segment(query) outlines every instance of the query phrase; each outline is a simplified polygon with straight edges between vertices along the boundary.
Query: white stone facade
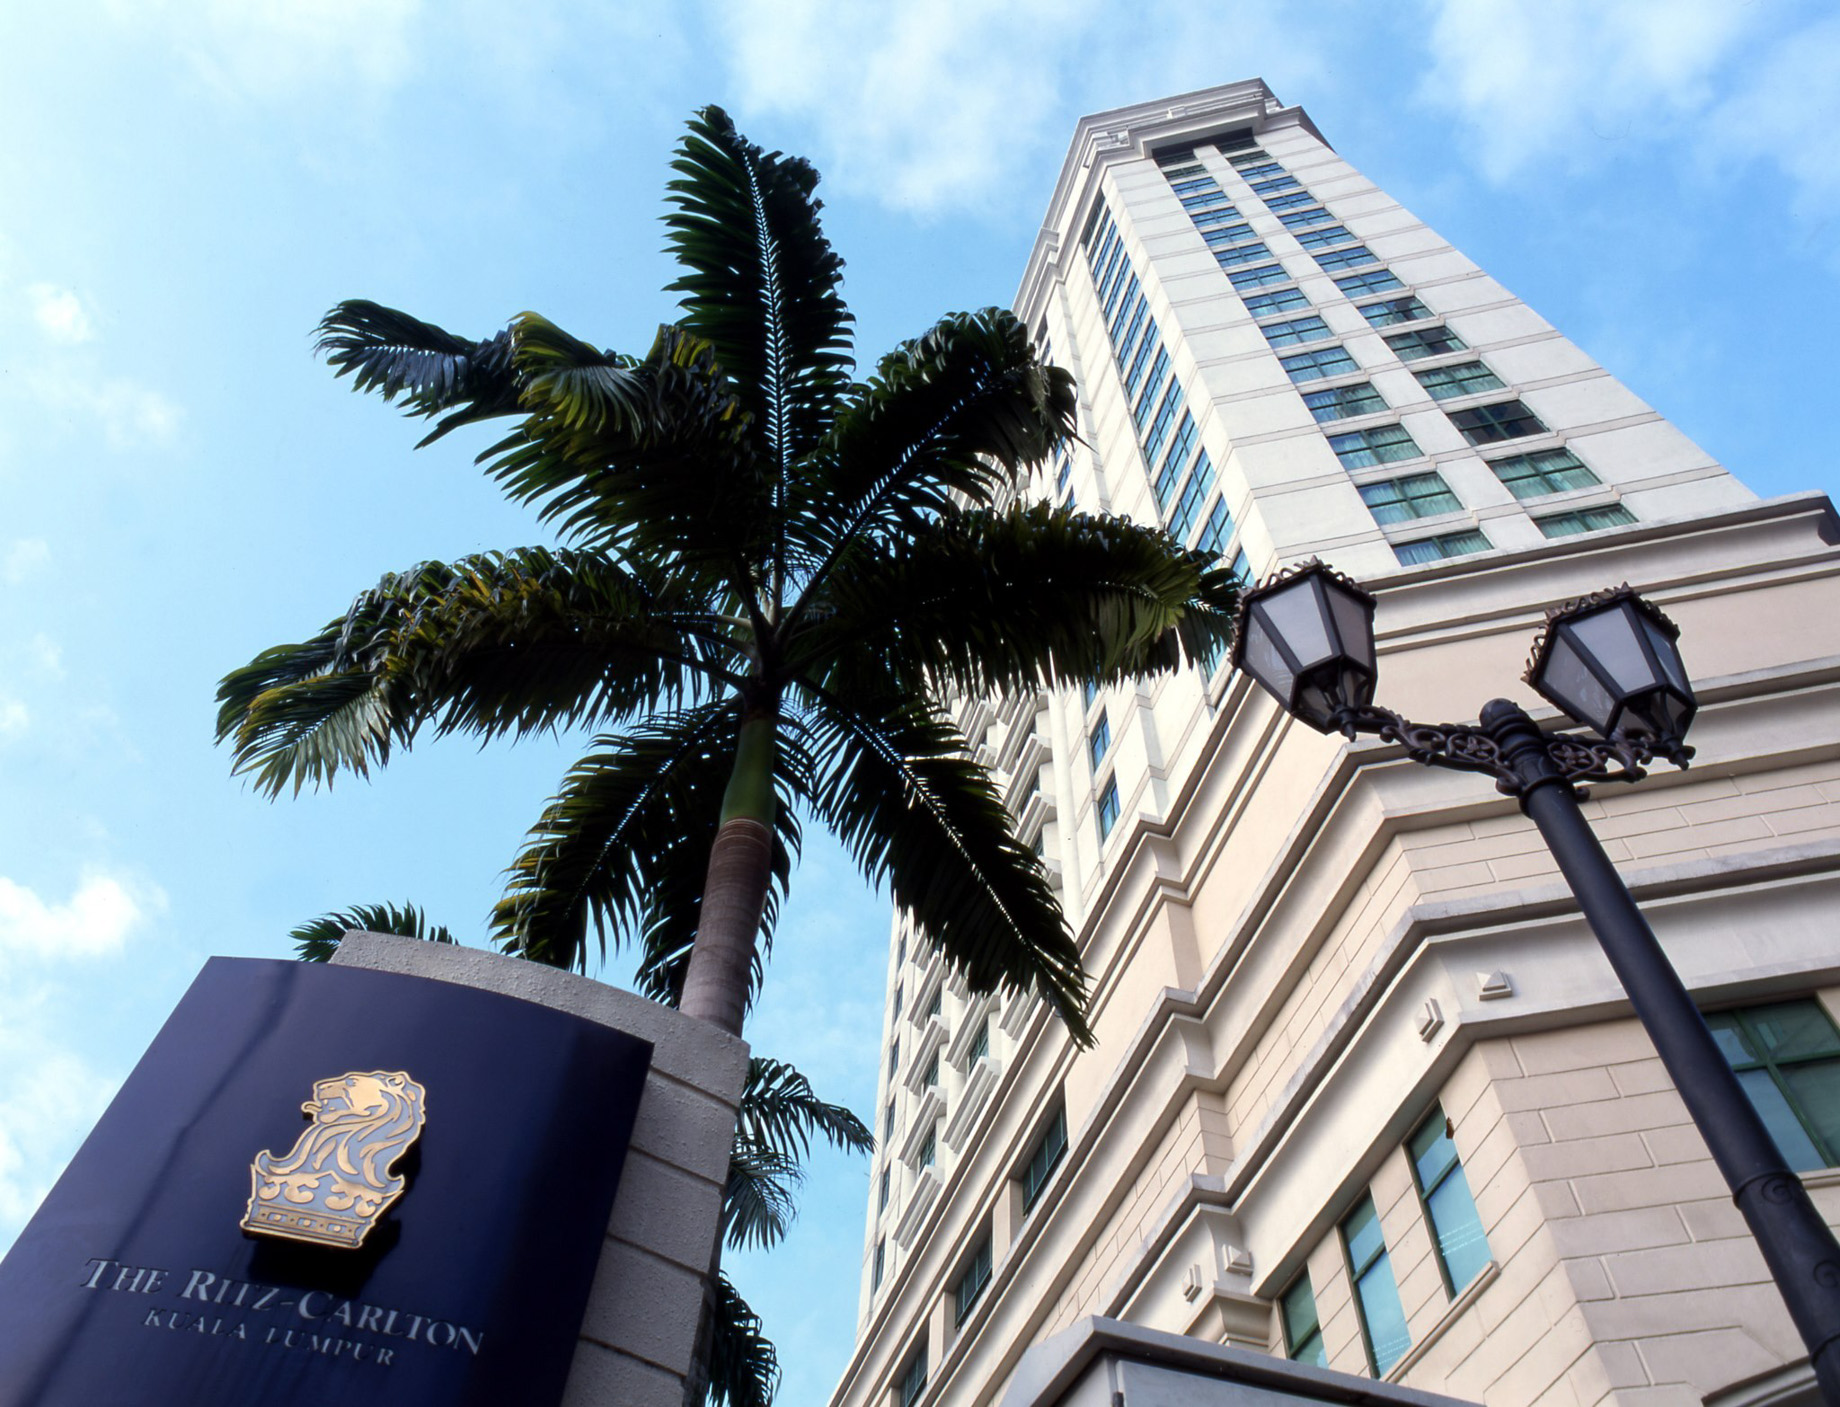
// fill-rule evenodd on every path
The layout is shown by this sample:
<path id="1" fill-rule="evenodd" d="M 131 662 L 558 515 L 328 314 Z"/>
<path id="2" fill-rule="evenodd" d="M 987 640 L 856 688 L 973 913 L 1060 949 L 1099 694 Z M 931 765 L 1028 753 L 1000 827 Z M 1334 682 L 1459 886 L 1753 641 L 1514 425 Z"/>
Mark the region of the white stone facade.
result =
<path id="1" fill-rule="evenodd" d="M 1038 1001 L 970 998 L 896 920 L 856 1351 L 832 1399 L 836 1407 L 895 1407 L 924 1355 L 923 1404 L 999 1404 L 1028 1349 L 1092 1315 L 1283 1356 L 1278 1299 L 1307 1272 L 1329 1367 L 1371 1375 L 1341 1225 L 1371 1195 L 1411 1344 L 1385 1374 L 1403 1386 L 1497 1405 L 1802 1401 L 1801 1348 L 1723 1185 L 1532 826 L 1485 778 L 1419 767 L 1390 745 L 1316 736 L 1223 664 L 1083 697 L 1078 690 L 962 705 L 958 717 L 1055 876 L 1091 978 L 1094 1049 L 1076 1050 Z M 1255 81 L 1094 116 L 1080 123 L 1016 307 L 1079 381 L 1082 448 L 1040 473 L 1039 493 L 1177 528 L 1258 575 L 1319 555 L 1377 595 L 1382 703 L 1424 721 L 1470 717 L 1498 693 L 1555 720 L 1518 675 L 1546 609 L 1628 580 L 1676 620 L 1701 700 L 1693 768 L 1595 792 L 1586 809 L 1689 986 L 1708 1010 L 1810 997 L 1840 1012 L 1840 518 L 1819 494 L 1763 501 L 1332 150 L 1305 116 Z M 1488 1266 L 1452 1292 L 1405 1145 L 1441 1109 L 1487 1239 Z M 1138 408 L 1155 353 L 1131 395 L 1088 252 L 1110 221 L 1169 360 L 1152 408 Z M 1470 444 L 1460 413 L 1515 401 L 1533 416 L 1506 439 Z M 1364 464 L 1329 437 L 1396 425 L 1417 452 Z M 1515 492 L 1504 461 L 1552 449 L 1587 470 Z M 1181 464 L 1155 489 L 1177 430 L 1151 431 L 1171 385 L 1193 424 Z M 1354 369 L 1296 383 L 1281 359 L 1340 347 Z M 1403 518 L 1360 492 L 1411 478 L 1425 515 Z M 1487 547 L 1409 565 L 1417 541 L 1473 532 Z M 1319 423 L 1303 395 L 1345 388 L 1367 411 Z M 1436 399 L 1426 381 L 1476 362 L 1483 390 Z M 1314 340 L 1275 346 L 1262 326 L 1320 317 Z M 1840 1221 L 1840 1173 L 1808 1173 L 1817 1204 Z M 1551 538 L 1540 522 L 1586 509 L 1605 527 Z M 1177 185 L 1210 179 L 1225 198 L 1197 213 Z M 1384 339 L 1416 331 L 1451 349 L 1414 357 Z M 1407 298 L 1404 320 L 1377 324 L 1363 309 Z M 1184 496 L 1205 453 L 1214 486 Z M 1387 273 L 1353 294 L 1336 280 Z M 1059 1118 L 1067 1149 L 1048 1163 Z"/>

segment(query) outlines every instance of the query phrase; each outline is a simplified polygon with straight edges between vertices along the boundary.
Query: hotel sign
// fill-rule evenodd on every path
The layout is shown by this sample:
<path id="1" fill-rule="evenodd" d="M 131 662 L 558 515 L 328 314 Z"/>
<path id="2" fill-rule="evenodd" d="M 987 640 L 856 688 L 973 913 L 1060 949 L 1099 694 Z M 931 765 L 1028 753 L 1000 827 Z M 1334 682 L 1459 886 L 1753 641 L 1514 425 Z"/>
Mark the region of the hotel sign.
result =
<path id="1" fill-rule="evenodd" d="M 561 1397 L 651 1056 L 646 1042 L 549 1008 L 463 986 L 387 973 L 277 961 L 211 960 L 0 1267 L 0 1407 L 359 1407 L 424 1403 L 551 1407 Z"/>

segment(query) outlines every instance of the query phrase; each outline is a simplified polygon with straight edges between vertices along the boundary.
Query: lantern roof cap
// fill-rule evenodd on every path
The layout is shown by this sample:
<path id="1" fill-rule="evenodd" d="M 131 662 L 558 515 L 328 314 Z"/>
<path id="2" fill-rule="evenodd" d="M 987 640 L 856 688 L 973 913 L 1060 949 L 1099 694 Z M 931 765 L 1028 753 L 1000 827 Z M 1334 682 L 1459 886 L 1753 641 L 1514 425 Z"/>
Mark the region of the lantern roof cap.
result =
<path id="1" fill-rule="evenodd" d="M 1340 588 L 1370 607 L 1376 605 L 1376 598 L 1353 579 L 1315 557 L 1311 557 L 1275 572 L 1263 581 L 1241 592 L 1236 610 L 1230 661 L 1235 670 L 1243 667 L 1243 656 L 1250 606 L 1253 601 L 1294 580 L 1310 574 L 1322 575 L 1336 582 Z"/>
<path id="2" fill-rule="evenodd" d="M 1548 610 L 1542 627 L 1534 641 L 1527 665 L 1522 677 L 1524 682 L 1535 687 L 1550 652 L 1557 627 L 1578 616 L 1627 601 L 1665 631 L 1670 639 L 1679 639 L 1680 629 L 1663 611 L 1625 582 L 1615 588 L 1604 588 L 1567 601 Z"/>

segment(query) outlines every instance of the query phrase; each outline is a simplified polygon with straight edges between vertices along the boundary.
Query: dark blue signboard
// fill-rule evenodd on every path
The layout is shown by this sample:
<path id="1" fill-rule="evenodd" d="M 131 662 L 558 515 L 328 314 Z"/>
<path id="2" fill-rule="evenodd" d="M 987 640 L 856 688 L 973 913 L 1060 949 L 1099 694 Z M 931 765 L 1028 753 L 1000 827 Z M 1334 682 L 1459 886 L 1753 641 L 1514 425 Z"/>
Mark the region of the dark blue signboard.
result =
<path id="1" fill-rule="evenodd" d="M 551 1407 L 561 1396 L 651 1057 L 648 1043 L 546 1007 L 462 986 L 393 974 L 281 961 L 213 959 L 207 965 L 0 1267 L 0 1407 L 407 1407 Z"/>

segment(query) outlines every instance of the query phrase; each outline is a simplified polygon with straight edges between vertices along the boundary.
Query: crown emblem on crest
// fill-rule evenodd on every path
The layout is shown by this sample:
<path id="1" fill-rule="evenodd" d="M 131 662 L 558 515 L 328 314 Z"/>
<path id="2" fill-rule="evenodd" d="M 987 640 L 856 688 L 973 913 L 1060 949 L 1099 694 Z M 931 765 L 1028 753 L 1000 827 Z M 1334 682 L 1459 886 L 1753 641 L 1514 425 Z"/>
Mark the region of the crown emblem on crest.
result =
<path id="1" fill-rule="evenodd" d="M 252 1191 L 241 1226 L 245 1232 L 340 1248 L 357 1248 L 406 1187 L 405 1179 L 393 1173 L 394 1166 L 419 1136 L 425 1120 L 425 1091 L 404 1071 L 351 1072 L 314 1083 L 313 1098 L 300 1106 L 311 1123 L 284 1158 L 263 1150 L 251 1164 Z"/>

